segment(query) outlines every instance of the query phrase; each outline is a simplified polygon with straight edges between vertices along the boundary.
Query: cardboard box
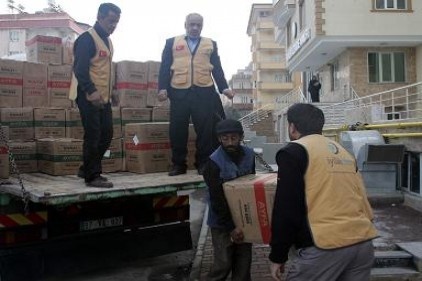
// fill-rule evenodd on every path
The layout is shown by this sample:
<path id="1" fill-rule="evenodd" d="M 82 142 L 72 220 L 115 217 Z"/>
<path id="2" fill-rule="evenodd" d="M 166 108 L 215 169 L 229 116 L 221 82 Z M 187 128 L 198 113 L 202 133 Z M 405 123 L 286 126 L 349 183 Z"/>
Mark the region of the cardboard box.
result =
<path id="1" fill-rule="evenodd" d="M 73 65 L 73 54 L 74 40 L 71 36 L 71 35 L 66 36 L 68 37 L 62 38 L 62 63 L 64 64 Z"/>
<path id="2" fill-rule="evenodd" d="M 116 76 L 115 86 L 116 92 L 119 97 L 119 107 L 141 108 L 145 108 L 147 105 L 147 90 L 148 66 L 145 62 L 126 61 L 116 62 Z"/>
<path id="3" fill-rule="evenodd" d="M 0 126 L 0 131 L 1 129 L 0 136 L 0 141 L 1 139 L 2 134 L 4 136 L 4 140 L 7 141 L 9 140 L 9 127 L 7 126 Z"/>
<path id="4" fill-rule="evenodd" d="M 20 173 L 29 173 L 38 171 L 37 162 L 37 157 L 36 142 L 32 141 L 33 142 L 13 142 L 9 143 L 10 152 L 11 152 L 15 160 L 15 162 Z M 12 168 L 9 169 L 12 171 Z"/>
<path id="5" fill-rule="evenodd" d="M 72 108 L 72 103 L 69 97 L 69 91 L 71 82 L 72 72 L 72 65 L 48 65 L 48 76 L 47 80 L 48 88 L 48 107 Z"/>
<path id="6" fill-rule="evenodd" d="M 34 123 L 33 108 L 0 108 L 0 120 L 1 124 L 9 127 L 9 140 L 34 140 L 34 126 L 33 121 Z"/>
<path id="7" fill-rule="evenodd" d="M 151 122 L 151 115 L 152 109 L 148 108 L 121 108 L 121 114 L 122 134 L 124 137 L 125 133 L 125 127 L 127 124 L 136 123 L 144 123 Z"/>
<path id="8" fill-rule="evenodd" d="M 43 64 L 37 63 L 24 62 L 23 75 L 23 107 L 48 107 L 48 102 L 47 79 L 47 65 Z"/>
<path id="9" fill-rule="evenodd" d="M 122 138 L 112 139 L 109 149 L 109 155 L 108 157 L 104 156 L 102 162 L 102 171 L 106 173 L 115 172 L 121 171 L 123 169 L 122 165 L 123 163 L 122 142 Z"/>
<path id="10" fill-rule="evenodd" d="M 270 240 L 270 232 L 272 211 L 277 183 L 277 173 L 268 173 L 264 174 L 247 175 L 231 181 L 225 182 L 223 186 L 225 195 L 236 227 L 242 228 L 245 238 L 245 242 L 268 244 Z"/>
<path id="11" fill-rule="evenodd" d="M 152 109 L 152 122 L 169 122 L 170 120 L 170 111 L 168 108 L 164 108 L 156 107 Z"/>
<path id="12" fill-rule="evenodd" d="M 168 171 L 169 167 L 170 143 L 168 137 L 168 123 L 135 123 L 133 124 L 127 124 L 125 130 L 125 153 L 126 167 L 128 171 L 138 173 L 151 173 Z"/>
<path id="13" fill-rule="evenodd" d="M 23 78 L 23 62 L 16 61 L 10 60 L 4 60 L 0 59 L 0 107 L 6 108 L 15 107 L 22 107 Z"/>
<path id="14" fill-rule="evenodd" d="M 34 120 L 35 138 L 39 139 L 51 137 L 56 138 L 63 138 L 66 136 L 65 117 L 65 110 L 60 108 L 34 108 Z"/>
<path id="15" fill-rule="evenodd" d="M 119 107 L 112 107 L 112 114 L 113 132 L 113 138 L 120 138 L 123 136 L 122 133 L 122 127 L 121 112 Z"/>
<path id="16" fill-rule="evenodd" d="M 28 61 L 32 62 L 36 62 L 50 64 L 62 64 L 62 38 L 50 36 L 37 35 L 29 40 L 25 42 L 26 48 L 26 56 Z"/>
<path id="17" fill-rule="evenodd" d="M 147 98 L 147 106 L 150 107 L 154 107 L 159 105 L 159 103 L 157 99 L 158 87 L 158 83 L 159 71 L 161 63 L 162 62 L 154 61 L 147 61 L 148 69 L 148 78 L 147 85 L 148 83 L 147 91 L 148 89 Z"/>
<path id="18" fill-rule="evenodd" d="M 39 171 L 45 173 L 52 175 L 76 175 L 83 160 L 82 152 L 83 148 L 83 141 L 79 140 L 66 138 L 60 139 L 46 138 L 48 139 L 43 139 L 37 140 L 38 166 Z"/>
<path id="19" fill-rule="evenodd" d="M 0 178 L 3 179 L 7 179 L 9 176 L 9 157 L 8 150 L 5 144 L 0 143 Z"/>
<path id="20" fill-rule="evenodd" d="M 84 133 L 84 131 L 79 111 L 79 109 L 75 108 L 73 109 L 67 109 L 65 110 L 66 120 L 66 138 L 83 139 Z"/>

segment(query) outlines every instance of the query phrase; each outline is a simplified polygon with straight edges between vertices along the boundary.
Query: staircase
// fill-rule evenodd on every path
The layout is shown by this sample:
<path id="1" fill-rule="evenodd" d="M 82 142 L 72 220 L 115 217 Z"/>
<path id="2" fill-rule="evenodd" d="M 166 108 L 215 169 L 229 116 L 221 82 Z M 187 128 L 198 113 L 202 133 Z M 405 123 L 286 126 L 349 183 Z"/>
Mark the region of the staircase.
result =
<path id="1" fill-rule="evenodd" d="M 375 259 L 374 264 L 371 270 L 371 281 L 422 281 L 422 242 L 413 242 L 399 243 L 394 245 L 392 249 L 388 248 L 383 248 L 383 244 L 377 244 L 376 239 L 374 243 L 375 247 Z"/>

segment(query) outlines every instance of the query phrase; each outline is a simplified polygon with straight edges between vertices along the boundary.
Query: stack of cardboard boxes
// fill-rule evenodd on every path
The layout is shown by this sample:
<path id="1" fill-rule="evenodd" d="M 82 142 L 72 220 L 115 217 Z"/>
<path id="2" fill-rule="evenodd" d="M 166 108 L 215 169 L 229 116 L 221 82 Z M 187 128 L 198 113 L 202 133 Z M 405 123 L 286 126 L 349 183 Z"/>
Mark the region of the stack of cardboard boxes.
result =
<path id="1" fill-rule="evenodd" d="M 0 60 L 0 122 L 11 152 L 14 156 L 21 172 L 42 172 L 54 175 L 75 175 L 82 160 L 83 127 L 77 107 L 68 97 L 72 73 L 72 64 L 71 50 L 73 43 L 67 38 L 63 38 L 37 35 L 26 43 L 27 61 Z M 169 102 L 160 102 L 156 99 L 158 87 L 158 77 L 160 62 L 152 61 L 144 62 L 122 61 L 113 64 L 114 68 L 113 94 L 119 97 L 113 104 L 113 127 L 114 135 L 110 148 L 103 161 L 103 172 L 129 171 L 140 173 L 146 173 L 167 171 L 170 165 L 171 154 L 168 136 Z M 9 174 L 7 147 L 0 139 L 0 178 L 7 178 Z M 189 142 L 189 166 L 193 167 L 195 148 L 195 134 L 191 127 Z M 128 133 L 124 128 L 128 126 L 132 129 Z M 135 143 L 135 134 L 140 143 Z M 159 141 L 155 138 L 162 135 Z"/>

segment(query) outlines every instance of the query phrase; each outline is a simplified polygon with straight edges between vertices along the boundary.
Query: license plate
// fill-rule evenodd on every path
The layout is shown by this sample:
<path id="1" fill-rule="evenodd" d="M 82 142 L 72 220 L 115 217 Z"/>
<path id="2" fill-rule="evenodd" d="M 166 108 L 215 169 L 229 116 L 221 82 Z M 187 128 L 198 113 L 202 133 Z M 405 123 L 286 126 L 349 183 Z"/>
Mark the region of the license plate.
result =
<path id="1" fill-rule="evenodd" d="M 95 220 L 84 221 L 80 222 L 80 231 L 88 231 L 106 228 L 114 227 L 123 225 L 123 216 L 118 216 L 120 217 L 114 217 L 101 219 Z"/>

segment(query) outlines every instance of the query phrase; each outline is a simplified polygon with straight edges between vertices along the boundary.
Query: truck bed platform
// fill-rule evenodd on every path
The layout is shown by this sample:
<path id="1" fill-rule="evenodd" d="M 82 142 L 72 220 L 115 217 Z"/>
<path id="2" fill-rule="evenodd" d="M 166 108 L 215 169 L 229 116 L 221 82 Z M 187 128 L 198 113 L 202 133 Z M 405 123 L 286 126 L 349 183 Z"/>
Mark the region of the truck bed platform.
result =
<path id="1" fill-rule="evenodd" d="M 29 200 L 36 203 L 41 203 L 49 205 L 69 204 L 77 202 L 106 199 L 111 199 L 126 196 L 169 193 L 176 192 L 182 190 L 197 189 L 205 186 L 203 182 L 203 177 L 197 174 L 197 170 L 189 170 L 187 174 L 169 177 L 166 172 L 161 173 L 139 174 L 127 172 L 110 173 L 104 175 L 114 184 L 114 188 L 101 188 L 87 187 L 82 179 L 76 176 L 53 176 L 41 173 L 34 173 L 22 174 L 23 183 L 26 191 L 28 192 Z M 11 194 L 15 196 L 22 197 L 22 191 L 17 179 L 12 177 L 0 185 L 0 191 L 4 193 Z"/>

